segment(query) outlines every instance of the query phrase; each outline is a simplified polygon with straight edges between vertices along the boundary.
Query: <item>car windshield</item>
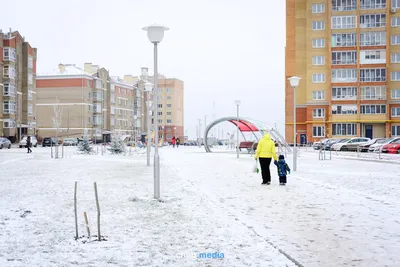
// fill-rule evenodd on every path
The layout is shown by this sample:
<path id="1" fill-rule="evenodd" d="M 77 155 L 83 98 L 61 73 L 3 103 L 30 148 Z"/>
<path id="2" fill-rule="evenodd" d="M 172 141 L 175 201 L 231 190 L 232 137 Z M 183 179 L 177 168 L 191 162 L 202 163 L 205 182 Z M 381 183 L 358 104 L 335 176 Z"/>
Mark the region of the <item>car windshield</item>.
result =
<path id="1" fill-rule="evenodd" d="M 385 139 L 380 139 L 375 143 L 380 144 L 382 144 L 387 142 L 389 140 Z"/>
<path id="2" fill-rule="evenodd" d="M 7 139 L 3 138 L 0 138 L 0 141 L 5 141 Z"/>
<path id="3" fill-rule="evenodd" d="M 351 140 L 352 139 L 344 139 L 338 142 L 339 143 L 345 143 Z"/>

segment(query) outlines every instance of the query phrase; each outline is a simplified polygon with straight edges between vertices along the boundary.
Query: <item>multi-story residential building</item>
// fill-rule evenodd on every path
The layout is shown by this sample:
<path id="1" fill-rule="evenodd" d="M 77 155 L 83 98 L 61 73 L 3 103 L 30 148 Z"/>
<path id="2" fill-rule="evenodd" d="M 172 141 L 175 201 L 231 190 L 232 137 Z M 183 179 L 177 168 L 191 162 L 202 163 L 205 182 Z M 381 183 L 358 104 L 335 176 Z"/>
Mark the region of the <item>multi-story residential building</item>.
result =
<path id="1" fill-rule="evenodd" d="M 32 48 L 29 43 L 25 41 L 18 31 L 11 31 L 7 33 L 0 32 L 0 100 L 1 104 L 0 111 L 0 136 L 4 136 L 13 141 L 20 139 L 20 136 L 28 134 L 31 135 L 36 135 L 36 119 L 35 108 L 36 98 L 35 94 L 36 86 L 36 70 L 37 48 Z"/>
<path id="2" fill-rule="evenodd" d="M 170 142 L 173 136 L 180 139 L 183 143 L 184 139 L 184 82 L 175 78 L 168 78 L 163 75 L 159 74 L 158 79 L 159 94 L 158 97 L 158 114 L 159 138 L 167 142 Z M 148 68 L 142 68 L 140 77 L 133 77 L 139 81 L 138 86 L 140 88 L 144 88 L 144 84 L 148 82 L 154 83 L 154 76 L 148 74 Z M 143 107 L 146 107 L 146 105 L 147 93 L 142 90 L 143 94 Z M 147 113 L 146 108 L 142 110 L 144 124 Z M 151 124 L 152 128 L 154 124 L 154 116 L 151 116 Z M 150 94 L 150 98 L 153 99 L 153 94 Z"/>
<path id="3" fill-rule="evenodd" d="M 348 137 L 361 136 L 370 138 L 400 136 L 400 0 L 308 0 L 286 0 L 286 54 L 285 87 L 286 101 L 285 105 L 286 137 L 289 143 L 293 142 L 293 91 L 287 78 L 298 75 L 302 79 L 296 90 L 296 106 L 297 142 L 304 143 L 328 137 Z"/>
<path id="4" fill-rule="evenodd" d="M 95 138 L 97 140 L 109 140 L 110 131 L 119 131 L 127 136 L 131 136 L 134 130 L 133 124 L 134 122 L 133 105 L 134 95 L 134 88 L 131 84 L 126 83 L 117 77 L 110 77 L 109 73 L 106 69 L 90 63 L 86 63 L 83 69 L 71 64 L 60 64 L 58 71 L 37 76 L 37 114 L 39 126 L 39 137 L 52 136 L 56 136 L 57 128 L 54 123 L 56 109 L 61 110 L 61 126 L 58 127 L 58 136 L 85 137 Z"/>

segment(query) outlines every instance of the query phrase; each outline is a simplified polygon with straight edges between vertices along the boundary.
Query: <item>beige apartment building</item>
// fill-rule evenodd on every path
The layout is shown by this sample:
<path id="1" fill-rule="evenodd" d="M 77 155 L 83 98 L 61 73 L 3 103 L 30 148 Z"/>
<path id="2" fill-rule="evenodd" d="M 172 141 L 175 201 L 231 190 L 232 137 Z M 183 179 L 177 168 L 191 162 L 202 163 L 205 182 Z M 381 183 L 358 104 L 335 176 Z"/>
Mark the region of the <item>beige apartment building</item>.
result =
<path id="1" fill-rule="evenodd" d="M 0 135 L 8 138 L 13 142 L 19 140 L 21 136 L 28 134 L 35 135 L 37 127 L 35 108 L 36 98 L 36 71 L 37 49 L 32 47 L 28 42 L 26 42 L 19 32 L 10 30 L 7 34 L 0 31 L 0 100 L 1 104 L 0 111 Z"/>
<path id="2" fill-rule="evenodd" d="M 289 143 L 293 143 L 293 89 L 287 79 L 292 76 L 298 76 L 302 78 L 296 91 L 297 143 L 305 143 L 328 137 L 351 137 L 360 136 L 369 138 L 400 136 L 400 0 L 286 0 L 286 52 L 285 87 L 286 101 L 285 105 L 286 137 Z"/>

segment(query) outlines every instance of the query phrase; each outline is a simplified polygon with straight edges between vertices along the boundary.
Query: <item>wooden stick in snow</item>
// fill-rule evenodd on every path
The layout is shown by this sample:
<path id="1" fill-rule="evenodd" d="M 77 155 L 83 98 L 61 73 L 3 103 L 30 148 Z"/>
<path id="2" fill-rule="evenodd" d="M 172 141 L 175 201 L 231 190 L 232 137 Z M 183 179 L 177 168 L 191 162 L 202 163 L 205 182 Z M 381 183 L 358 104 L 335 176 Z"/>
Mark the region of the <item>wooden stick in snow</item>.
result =
<path id="1" fill-rule="evenodd" d="M 88 233 L 88 237 L 90 240 L 90 231 L 88 219 L 87 214 L 88 213 L 84 212 L 84 216 L 86 225 L 86 228 Z"/>
<path id="2" fill-rule="evenodd" d="M 78 239 L 78 227 L 77 210 L 77 181 L 75 181 L 74 199 L 74 204 L 75 220 L 76 235 L 76 239 Z"/>
<path id="3" fill-rule="evenodd" d="M 100 224 L 100 210 L 98 197 L 97 184 L 98 183 L 94 182 L 95 195 L 97 208 L 97 213 L 98 229 L 98 241 L 101 241 L 101 237 Z"/>

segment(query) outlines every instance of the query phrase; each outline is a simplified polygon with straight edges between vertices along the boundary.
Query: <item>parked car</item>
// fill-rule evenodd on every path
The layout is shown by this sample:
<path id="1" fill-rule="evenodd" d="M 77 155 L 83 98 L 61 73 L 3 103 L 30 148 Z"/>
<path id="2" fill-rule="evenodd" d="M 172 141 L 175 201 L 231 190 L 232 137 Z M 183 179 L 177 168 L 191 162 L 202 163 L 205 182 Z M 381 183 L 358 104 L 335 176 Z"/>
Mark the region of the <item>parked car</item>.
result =
<path id="1" fill-rule="evenodd" d="M 360 152 L 367 152 L 369 151 L 369 147 L 372 145 L 377 144 L 382 144 L 386 142 L 388 140 L 384 138 L 376 138 L 371 140 L 365 144 L 360 146 L 359 149 L 360 147 Z"/>
<path id="2" fill-rule="evenodd" d="M 11 147 L 11 141 L 6 138 L 0 137 L 0 149 L 6 148 L 10 149 Z"/>
<path id="3" fill-rule="evenodd" d="M 27 136 L 24 136 L 22 140 L 19 143 L 19 148 L 27 147 Z M 35 136 L 30 136 L 31 138 L 31 147 L 34 146 L 32 147 L 37 147 L 37 140 Z"/>
<path id="4" fill-rule="evenodd" d="M 66 146 L 76 146 L 77 144 L 77 139 L 73 138 L 65 138 L 63 141 L 63 145 Z"/>
<path id="5" fill-rule="evenodd" d="M 400 154 L 400 139 L 398 139 L 391 142 L 392 143 L 387 144 L 382 147 L 382 152 L 387 153 L 396 153 Z"/>
<path id="6" fill-rule="evenodd" d="M 42 145 L 43 147 L 50 146 L 48 147 L 57 145 L 60 143 L 55 139 L 57 138 L 45 137 L 42 142 Z"/>
<path id="7" fill-rule="evenodd" d="M 383 147 L 387 144 L 389 144 L 397 140 L 400 140 L 400 138 L 388 138 L 390 139 L 386 139 L 384 143 L 376 143 L 370 146 L 368 150 L 370 152 L 379 152 L 381 150 L 383 153 Z"/>
<path id="8" fill-rule="evenodd" d="M 326 150 L 330 151 L 332 147 L 332 145 L 336 144 L 337 143 L 343 142 L 348 140 L 350 139 L 331 139 L 325 143 L 323 149 Z"/>
<path id="9" fill-rule="evenodd" d="M 333 145 L 332 146 L 332 150 L 337 151 L 357 151 L 358 147 L 365 144 L 371 140 L 370 138 L 362 137 L 355 137 L 343 142 L 337 143 Z"/>
<path id="10" fill-rule="evenodd" d="M 318 150 L 322 148 L 330 139 L 322 139 L 318 141 L 315 141 L 313 144 L 313 148 L 316 150 Z"/>

